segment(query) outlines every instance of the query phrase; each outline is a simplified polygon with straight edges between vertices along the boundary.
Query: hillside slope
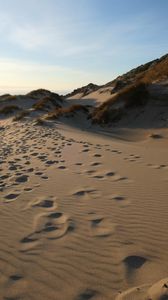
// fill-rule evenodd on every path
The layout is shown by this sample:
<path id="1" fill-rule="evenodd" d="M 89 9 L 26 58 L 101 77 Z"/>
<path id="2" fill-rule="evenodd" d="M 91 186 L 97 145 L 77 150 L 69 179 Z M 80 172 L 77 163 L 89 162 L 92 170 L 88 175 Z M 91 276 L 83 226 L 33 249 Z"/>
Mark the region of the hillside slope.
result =
<path id="1" fill-rule="evenodd" d="M 108 125 L 123 127 L 138 127 L 142 128 L 159 127 L 167 127 L 168 123 L 168 54 L 160 58 L 138 67 L 132 70 L 110 82 L 104 85 L 100 86 L 91 83 L 84 87 L 77 89 L 63 98 L 57 94 L 43 89 L 39 89 L 31 92 L 25 95 L 12 96 L 8 94 L 0 96 L 0 118 L 14 117 L 15 121 L 30 117 L 34 119 L 40 118 L 53 121 L 65 117 L 63 121 L 71 120 L 76 127 L 80 127 L 83 116 L 86 122 L 89 118 L 88 126 L 94 123 L 101 125 Z"/>
<path id="2" fill-rule="evenodd" d="M 167 79 L 168 75 L 168 53 L 159 59 L 156 59 L 145 64 L 139 66 L 120 76 L 104 85 L 98 86 L 93 85 L 89 90 L 87 88 L 89 85 L 85 87 L 74 90 L 74 91 L 65 97 L 74 103 L 79 103 L 85 105 L 98 106 L 105 102 L 110 100 L 113 96 L 124 88 L 131 84 L 135 84 L 140 81 L 144 82 L 147 84 L 152 84 L 156 81 L 163 81 Z M 87 93 L 83 93 L 86 87 Z"/>
<path id="3" fill-rule="evenodd" d="M 135 123 L 135 119 L 137 118 L 137 114 L 141 113 L 145 114 L 149 109 L 148 113 L 143 121 L 142 126 L 148 121 L 149 126 L 152 121 L 151 117 L 155 114 L 155 120 L 161 117 L 164 122 L 161 122 L 160 126 L 167 126 L 167 121 L 165 122 L 168 118 L 168 55 L 166 55 L 158 60 L 156 60 L 150 63 L 133 70 L 112 82 L 107 84 L 109 86 L 113 84 L 114 86 L 111 97 L 100 105 L 93 109 L 91 117 L 94 122 L 102 124 L 103 123 L 119 123 L 123 125 L 121 122 L 124 119 L 129 119 L 129 123 Z M 155 109 L 155 113 L 151 112 Z"/>

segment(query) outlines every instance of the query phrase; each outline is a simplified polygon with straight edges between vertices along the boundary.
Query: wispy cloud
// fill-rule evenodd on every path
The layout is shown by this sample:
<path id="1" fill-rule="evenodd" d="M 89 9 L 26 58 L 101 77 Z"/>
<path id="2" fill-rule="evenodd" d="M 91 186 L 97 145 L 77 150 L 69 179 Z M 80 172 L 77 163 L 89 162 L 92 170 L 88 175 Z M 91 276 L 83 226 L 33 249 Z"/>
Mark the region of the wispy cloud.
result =
<path id="1" fill-rule="evenodd" d="M 33 52 L 33 51 L 38 52 L 55 57 L 73 57 L 78 56 L 87 57 L 88 55 L 92 56 L 97 54 L 104 55 L 111 50 L 111 53 L 118 51 L 119 47 L 122 48 L 128 45 L 136 45 L 138 42 L 138 37 L 140 42 L 142 35 L 144 40 L 152 30 L 155 17 L 151 15 L 143 13 L 138 13 L 130 19 L 131 18 L 120 20 L 122 19 L 116 20 L 109 24 L 104 23 L 100 25 L 98 21 L 93 25 L 92 20 L 84 19 L 75 21 L 68 17 L 66 13 L 64 17 L 57 15 L 55 19 L 47 17 L 47 15 L 40 16 L 35 20 L 31 20 L 19 18 L 18 19 L 14 16 L 5 12 L 0 12 L 0 32 L 4 39 L 5 39 L 15 47 L 17 47 L 24 51 Z"/>
<path id="2" fill-rule="evenodd" d="M 9 35 L 9 39 L 14 43 L 24 48 L 29 50 L 38 49 L 43 46 L 47 44 L 49 41 L 49 39 L 47 33 L 45 35 L 44 33 L 41 29 L 31 25 L 24 25 L 23 27 L 19 26 L 16 26 L 10 30 Z"/>

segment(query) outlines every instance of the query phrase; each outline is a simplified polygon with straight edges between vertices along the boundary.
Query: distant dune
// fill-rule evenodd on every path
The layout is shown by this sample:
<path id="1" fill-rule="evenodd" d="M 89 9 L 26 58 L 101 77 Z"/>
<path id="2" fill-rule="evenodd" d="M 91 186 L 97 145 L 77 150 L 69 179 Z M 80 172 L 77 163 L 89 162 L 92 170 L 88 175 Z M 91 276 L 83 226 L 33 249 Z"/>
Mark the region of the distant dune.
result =
<path id="1" fill-rule="evenodd" d="M 100 86 L 91 83 L 84 87 L 76 89 L 71 93 L 64 97 L 46 90 L 41 89 L 31 92 L 24 96 L 18 95 L 15 96 L 7 94 L 0 96 L 0 118 L 4 118 L 13 117 L 15 121 L 23 119 L 39 119 L 54 121 L 60 119 L 66 121 L 73 122 L 75 126 L 79 127 L 82 120 L 90 126 L 94 127 L 93 124 L 98 124 L 102 126 L 109 125 L 113 128 L 117 126 L 121 128 L 154 128 L 167 127 L 168 111 L 167 98 L 168 100 L 168 54 L 160 58 L 140 66 L 104 85 Z"/>

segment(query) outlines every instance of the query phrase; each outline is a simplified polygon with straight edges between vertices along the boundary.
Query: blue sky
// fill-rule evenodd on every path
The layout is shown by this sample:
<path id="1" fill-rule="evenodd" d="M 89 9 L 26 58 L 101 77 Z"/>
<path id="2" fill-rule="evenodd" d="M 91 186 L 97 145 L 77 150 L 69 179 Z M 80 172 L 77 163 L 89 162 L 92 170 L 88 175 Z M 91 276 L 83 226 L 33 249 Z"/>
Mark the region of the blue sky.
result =
<path id="1" fill-rule="evenodd" d="M 161 56 L 168 52 L 168 41 L 167 37 L 168 27 L 168 20 L 167 16 L 168 8 L 168 0 L 162 0 L 47 0 L 0 0 L 0 94 L 8 92 L 12 93 L 25 92 L 38 88 L 44 88 L 63 93 L 91 82 L 102 84 L 110 81 L 117 76 L 138 65 Z"/>

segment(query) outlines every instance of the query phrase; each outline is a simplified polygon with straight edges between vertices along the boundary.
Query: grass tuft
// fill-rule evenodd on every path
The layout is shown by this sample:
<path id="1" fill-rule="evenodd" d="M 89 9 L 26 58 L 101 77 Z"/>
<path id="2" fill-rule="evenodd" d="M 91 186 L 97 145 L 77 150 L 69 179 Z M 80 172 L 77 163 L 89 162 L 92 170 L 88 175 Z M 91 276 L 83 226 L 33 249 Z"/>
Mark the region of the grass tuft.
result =
<path id="1" fill-rule="evenodd" d="M 0 113 L 2 114 L 6 114 L 5 115 L 13 113 L 15 111 L 21 109 L 16 105 L 8 105 L 0 109 Z"/>

